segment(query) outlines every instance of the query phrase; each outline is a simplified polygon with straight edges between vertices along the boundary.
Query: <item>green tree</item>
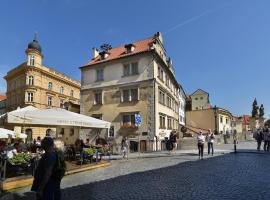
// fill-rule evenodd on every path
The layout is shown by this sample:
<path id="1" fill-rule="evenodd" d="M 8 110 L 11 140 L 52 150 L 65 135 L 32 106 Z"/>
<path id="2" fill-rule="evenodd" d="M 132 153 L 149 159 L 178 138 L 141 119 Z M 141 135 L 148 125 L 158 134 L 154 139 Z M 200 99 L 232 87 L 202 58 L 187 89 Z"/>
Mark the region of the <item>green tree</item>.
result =
<path id="1" fill-rule="evenodd" d="M 270 127 L 270 119 L 269 119 L 265 121 L 264 125 Z"/>
<path id="2" fill-rule="evenodd" d="M 264 107 L 262 103 L 259 109 L 259 117 L 262 118 L 263 118 L 265 113 L 264 112 Z"/>
<path id="3" fill-rule="evenodd" d="M 253 102 L 252 109 L 252 117 L 253 117 L 257 118 L 258 116 L 258 107 L 256 97 Z"/>

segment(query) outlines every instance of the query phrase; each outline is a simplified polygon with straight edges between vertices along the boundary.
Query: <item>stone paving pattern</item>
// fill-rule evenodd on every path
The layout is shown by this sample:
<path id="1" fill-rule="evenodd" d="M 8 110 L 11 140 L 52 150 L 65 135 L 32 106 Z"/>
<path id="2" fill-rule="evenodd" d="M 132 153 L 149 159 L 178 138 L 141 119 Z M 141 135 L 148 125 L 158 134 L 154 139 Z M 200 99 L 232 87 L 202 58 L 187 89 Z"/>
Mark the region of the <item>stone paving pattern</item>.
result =
<path id="1" fill-rule="evenodd" d="M 124 160 L 115 160 L 110 167 L 68 176 L 63 179 L 62 187 L 63 189 L 63 200 L 80 199 L 80 200 L 97 199 L 101 200 L 112 199 L 120 200 L 129 199 L 161 200 L 166 199 L 235 199 L 270 199 L 270 175 L 269 171 L 270 161 L 270 153 L 260 153 L 249 151 L 255 148 L 255 143 L 243 143 L 238 145 L 243 149 L 247 149 L 250 153 L 225 153 L 232 149 L 231 145 L 226 145 L 227 149 L 223 146 L 224 152 L 220 151 L 215 157 L 210 156 L 203 160 L 198 160 L 198 156 L 192 153 L 181 153 L 177 152 L 173 155 L 159 153 L 157 157 L 155 153 L 151 156 L 139 158 L 131 157 L 128 161 Z M 12 195 L 6 195 L 1 199 L 17 199 L 15 200 L 34 199 L 34 194 L 29 192 L 29 188 L 25 188 L 13 192 Z"/>

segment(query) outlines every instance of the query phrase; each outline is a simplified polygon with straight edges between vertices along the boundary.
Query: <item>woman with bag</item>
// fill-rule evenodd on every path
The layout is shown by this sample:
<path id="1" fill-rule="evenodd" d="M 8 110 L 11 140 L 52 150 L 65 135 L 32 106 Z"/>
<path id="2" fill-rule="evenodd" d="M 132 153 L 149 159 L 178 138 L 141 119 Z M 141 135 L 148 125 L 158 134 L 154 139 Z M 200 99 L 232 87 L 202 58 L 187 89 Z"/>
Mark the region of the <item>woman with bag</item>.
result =
<path id="1" fill-rule="evenodd" d="M 203 131 L 200 131 L 198 137 L 197 135 L 197 140 L 199 155 L 199 159 L 203 159 L 203 153 L 204 149 L 205 137 L 202 132 Z"/>
<path id="2" fill-rule="evenodd" d="M 210 128 L 207 136 L 208 146 L 208 154 L 209 156 L 211 150 L 212 152 L 212 157 L 214 152 L 213 142 L 214 144 L 214 139 L 215 139 L 214 135 L 211 130 Z"/>

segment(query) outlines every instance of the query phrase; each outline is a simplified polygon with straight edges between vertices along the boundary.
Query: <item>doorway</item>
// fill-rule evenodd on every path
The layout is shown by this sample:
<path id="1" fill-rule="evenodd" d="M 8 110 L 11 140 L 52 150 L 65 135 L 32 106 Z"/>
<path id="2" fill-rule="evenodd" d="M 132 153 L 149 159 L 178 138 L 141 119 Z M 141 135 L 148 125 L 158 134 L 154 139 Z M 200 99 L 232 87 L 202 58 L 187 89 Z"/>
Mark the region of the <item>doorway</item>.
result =
<path id="1" fill-rule="evenodd" d="M 141 140 L 140 143 L 140 152 L 146 152 L 147 151 L 146 140 Z"/>

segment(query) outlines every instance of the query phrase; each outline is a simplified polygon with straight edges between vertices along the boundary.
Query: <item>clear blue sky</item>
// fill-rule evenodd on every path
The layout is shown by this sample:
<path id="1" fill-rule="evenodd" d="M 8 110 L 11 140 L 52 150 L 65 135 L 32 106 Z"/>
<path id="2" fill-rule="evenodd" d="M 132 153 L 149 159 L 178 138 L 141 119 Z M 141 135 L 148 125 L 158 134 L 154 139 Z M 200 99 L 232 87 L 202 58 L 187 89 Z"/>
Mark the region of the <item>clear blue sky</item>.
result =
<path id="1" fill-rule="evenodd" d="M 1 77 L 10 69 L 25 61 L 25 50 L 29 41 L 33 39 L 34 32 L 38 31 L 38 37 L 43 49 L 44 58 L 43 63 L 80 80 L 80 72 L 78 67 L 84 64 L 90 59 L 92 46 L 98 47 L 105 42 L 116 46 L 148 37 L 159 31 L 163 33 L 167 55 L 173 59 L 178 81 L 182 84 L 187 93 L 191 93 L 198 88 L 204 89 L 210 93 L 210 100 L 212 104 L 229 109 L 234 114 L 250 114 L 252 101 L 256 96 L 259 103 L 264 103 L 267 116 L 270 112 L 270 95 L 269 91 L 270 79 L 270 0 L 177 0 L 173 1 L 149 0 L 138 0 L 134 1 L 118 0 L 91 1 L 73 0 L 56 1 L 50 0 L 2 0 L 0 4 L 0 73 Z M 0 80 L 0 91 L 5 90 L 5 80 Z"/>

